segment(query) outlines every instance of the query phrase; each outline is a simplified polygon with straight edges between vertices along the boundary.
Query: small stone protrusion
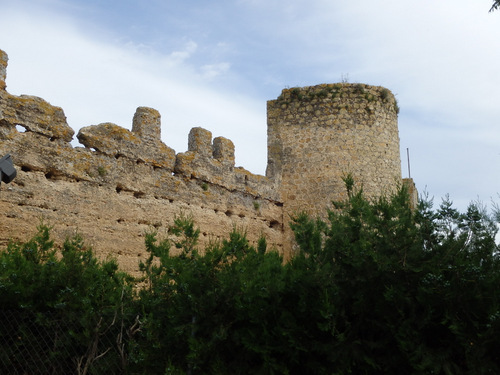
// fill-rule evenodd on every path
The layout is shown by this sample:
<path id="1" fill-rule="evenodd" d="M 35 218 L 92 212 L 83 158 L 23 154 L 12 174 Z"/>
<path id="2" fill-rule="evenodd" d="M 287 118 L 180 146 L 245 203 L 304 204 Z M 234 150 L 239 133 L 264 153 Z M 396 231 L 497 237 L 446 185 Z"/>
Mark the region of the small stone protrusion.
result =
<path id="1" fill-rule="evenodd" d="M 415 184 L 412 178 L 403 178 L 402 180 L 403 186 L 405 186 L 407 190 L 409 198 L 410 207 L 413 211 L 414 210 L 418 207 L 418 192 Z"/>
<path id="2" fill-rule="evenodd" d="M 52 139 L 59 139 L 70 143 L 75 132 L 67 123 L 66 117 L 62 108 L 52 105 L 43 99 L 38 97 L 25 95 L 15 96 L 7 94 L 6 97 L 5 107 L 2 109 L 3 121 L 13 126 L 19 125 L 32 132 L 40 134 Z"/>
<path id="3" fill-rule="evenodd" d="M 132 132 L 144 140 L 153 140 L 157 141 L 161 140 L 161 116 L 159 112 L 155 109 L 147 107 L 138 107 L 134 115 L 133 119 Z"/>
<path id="4" fill-rule="evenodd" d="M 212 156 L 212 133 L 209 131 L 200 127 L 195 127 L 197 128 L 192 128 L 189 134 L 188 141 L 188 151 L 192 151 L 204 156 L 208 158 Z"/>
<path id="5" fill-rule="evenodd" d="M 135 133 L 121 127 L 112 123 L 102 123 L 102 124 L 91 126 L 81 128 L 77 136 L 79 140 L 86 148 L 98 150 L 101 153 L 118 158 L 122 156 L 134 160 L 138 160 L 155 166 L 164 168 L 168 170 L 173 170 L 175 162 L 175 151 L 160 141 L 152 142 L 146 142 Z"/>
<path id="6" fill-rule="evenodd" d="M 5 81 L 6 79 L 6 73 L 8 62 L 8 57 L 7 53 L 1 50 L 0 51 L 0 90 L 4 90 L 6 89 L 6 85 Z"/>
<path id="7" fill-rule="evenodd" d="M 132 151 L 134 146 L 139 149 L 140 145 L 140 140 L 131 132 L 113 123 L 100 123 L 102 124 L 92 126 L 82 127 L 77 135 L 78 140 L 87 148 L 98 150 L 105 154 L 113 156 L 120 154 L 131 157 L 136 154 Z"/>
<path id="8" fill-rule="evenodd" d="M 231 167 L 234 167 L 235 163 L 235 149 L 234 145 L 232 141 L 226 138 L 222 137 L 216 137 L 213 142 L 213 157 L 221 162 L 221 163 L 226 164 Z"/>

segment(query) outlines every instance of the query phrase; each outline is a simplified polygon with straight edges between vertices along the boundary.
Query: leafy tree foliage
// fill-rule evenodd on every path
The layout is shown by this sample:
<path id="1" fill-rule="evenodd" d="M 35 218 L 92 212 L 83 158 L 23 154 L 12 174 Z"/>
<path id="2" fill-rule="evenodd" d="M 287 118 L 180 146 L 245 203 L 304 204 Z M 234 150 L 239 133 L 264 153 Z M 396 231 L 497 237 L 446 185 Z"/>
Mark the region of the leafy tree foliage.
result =
<path id="1" fill-rule="evenodd" d="M 492 7 L 490 8 L 489 12 L 491 12 L 500 8 L 500 2 L 499 0 L 495 0 L 493 3 Z"/>
<path id="2" fill-rule="evenodd" d="M 348 198 L 345 202 L 335 202 L 326 222 L 300 213 L 291 223 L 300 250 L 286 265 L 275 252 L 266 252 L 263 241 L 255 250 L 240 232 L 233 231 L 228 240 L 212 245 L 202 255 L 196 248 L 197 233 L 190 219 L 177 219 L 174 233 L 183 235 L 177 240 L 158 244 L 153 234 L 147 238 L 147 247 L 152 257 L 142 266 L 149 286 L 141 292 L 142 313 L 145 318 L 144 339 L 157 343 L 155 348 L 138 343 L 139 363 L 146 373 L 283 374 L 385 374 L 398 373 L 471 374 L 498 373 L 500 361 L 497 351 L 500 312 L 498 287 L 500 279 L 498 249 L 494 239 L 497 232 L 496 223 L 479 204 L 471 204 L 466 213 L 459 213 L 446 198 L 435 212 L 430 201 L 422 201 L 416 211 L 410 208 L 407 192 L 403 188 L 394 195 L 371 201 L 354 188 L 354 182 L 347 178 Z M 180 256 L 171 256 L 169 252 L 172 245 L 182 250 Z"/>
<path id="3" fill-rule="evenodd" d="M 315 221 L 304 215 L 299 215 L 292 225 L 302 252 L 292 263 L 300 259 L 318 274 L 331 310 L 330 373 L 398 374 L 403 373 L 465 374 L 498 373 L 500 364 L 498 345 L 500 301 L 498 289 L 500 278 L 498 248 L 494 240 L 497 230 L 494 220 L 478 205 L 471 204 L 464 215 L 453 209 L 449 200 L 445 199 L 437 211 L 433 211 L 430 201 L 422 201 L 415 213 L 410 209 L 407 193 L 403 189 L 389 198 L 381 198 L 374 202 L 368 201 L 361 191 L 350 190 L 348 202 L 334 202 L 335 209 L 330 211 L 327 222 Z"/>
<path id="4" fill-rule="evenodd" d="M 278 253 L 268 249 L 264 238 L 253 247 L 241 231 L 233 230 L 225 240 L 212 243 L 202 251 L 197 246 L 199 231 L 190 217 L 176 217 L 168 239 L 159 240 L 156 233 L 147 233 L 145 242 L 149 257 L 139 265 L 143 276 L 133 298 L 126 277 L 118 272 L 114 261 L 98 262 L 78 237 L 68 240 L 58 256 L 48 235 L 48 228 L 42 226 L 38 235 L 26 244 L 12 244 L 0 256 L 0 299 L 1 309 L 32 314 L 20 325 L 19 332 L 28 324 L 53 324 L 55 334 L 48 337 L 51 348 L 71 346 L 84 353 L 108 336 L 120 343 L 115 355 L 98 358 L 101 348 L 80 356 L 81 373 L 182 374 L 494 374 L 500 373 L 499 337 L 500 331 L 500 277 L 499 248 L 495 241 L 500 211 L 491 217 L 480 204 L 471 204 L 464 214 L 457 211 L 447 197 L 436 210 L 430 200 L 422 200 L 417 209 L 411 209 L 405 188 L 392 195 L 374 200 L 367 199 L 349 176 L 345 180 L 349 199 L 334 203 L 325 220 L 298 214 L 291 222 L 298 250 L 286 264 Z M 0 355 L 12 357 L 21 344 L 0 336 Z M 78 323 L 80 328 L 63 334 L 68 326 L 58 326 L 65 321 Z M 56 321 L 46 318 L 49 312 L 56 315 Z"/>
<path id="5" fill-rule="evenodd" d="M 121 307 L 132 299 L 131 288 L 127 284 L 125 275 L 118 272 L 117 265 L 113 260 L 99 262 L 78 235 L 66 240 L 59 253 L 49 235 L 50 228 L 42 223 L 38 229 L 38 234 L 26 243 L 10 243 L 5 251 L 0 251 L 0 310 L 3 319 L 8 319 L 10 329 L 0 331 L 0 366 L 10 363 L 7 369 L 0 369 L 0 373 L 43 373 L 64 374 L 76 372 L 80 374 L 95 373 L 115 373 L 109 369 L 120 368 L 119 355 L 109 356 L 99 362 L 99 367 L 93 363 L 101 354 L 108 350 L 109 344 L 113 346 L 119 333 L 118 315 L 123 311 Z M 25 358 L 34 358 L 30 363 Z M 76 353 L 81 353 L 76 357 L 71 357 Z"/>
<path id="6" fill-rule="evenodd" d="M 281 311 L 280 304 L 285 285 L 283 259 L 275 252 L 266 252 L 266 242 L 262 238 L 257 247 L 250 246 L 245 236 L 236 230 L 229 234 L 229 239 L 210 245 L 202 254 L 195 248 L 199 231 L 194 229 L 192 218 L 178 217 L 172 231 L 178 237 L 172 241 L 157 241 L 155 234 L 149 234 L 146 239 L 146 247 L 150 255 L 149 259 L 141 265 L 147 286 L 139 293 L 143 323 L 142 338 L 136 342 L 132 356 L 136 359 L 137 368 L 141 368 L 144 374 L 182 373 L 193 374 L 221 373 L 244 374 L 258 370 L 264 373 L 287 373 L 281 371 L 281 365 L 272 354 L 275 347 L 284 344 L 276 339 Z M 170 255 L 171 247 L 180 249 L 180 254 Z"/>

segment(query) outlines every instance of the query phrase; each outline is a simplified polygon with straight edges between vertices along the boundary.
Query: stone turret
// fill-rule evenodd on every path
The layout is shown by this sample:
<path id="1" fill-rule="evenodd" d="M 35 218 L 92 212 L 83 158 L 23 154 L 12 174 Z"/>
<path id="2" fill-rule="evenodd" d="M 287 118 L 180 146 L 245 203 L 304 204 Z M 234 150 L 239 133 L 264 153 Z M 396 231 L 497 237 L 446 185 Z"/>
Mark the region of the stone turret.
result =
<path id="1" fill-rule="evenodd" d="M 378 196 L 395 188 L 401 181 L 401 173 L 397 119 L 398 108 L 394 96 L 386 88 L 357 84 L 329 84 L 310 87 L 285 89 L 277 99 L 268 102 L 268 163 L 266 173 L 268 177 L 277 181 L 279 185 L 280 198 L 284 205 L 284 215 L 287 217 L 301 211 L 305 211 L 311 214 L 325 214 L 325 209 L 332 201 L 344 198 L 346 192 L 343 179 L 349 172 L 369 196 Z"/>

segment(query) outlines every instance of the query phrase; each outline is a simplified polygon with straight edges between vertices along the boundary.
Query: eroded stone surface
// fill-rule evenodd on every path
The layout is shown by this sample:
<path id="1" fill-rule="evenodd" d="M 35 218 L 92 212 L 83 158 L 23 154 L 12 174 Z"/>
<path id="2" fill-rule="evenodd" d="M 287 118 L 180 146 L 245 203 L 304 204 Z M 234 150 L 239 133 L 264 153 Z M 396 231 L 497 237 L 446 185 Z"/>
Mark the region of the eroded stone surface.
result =
<path id="1" fill-rule="evenodd" d="M 67 142 L 71 141 L 74 134 L 73 129 L 67 124 L 65 115 L 63 111 L 60 107 L 53 106 L 42 98 L 26 95 L 14 96 L 4 92 L 0 96 L 0 121 L 3 121 L 6 126 L 10 124 L 11 127 L 17 125 L 24 127 L 28 131 L 38 133 L 53 139 L 60 139 Z"/>
<path id="2" fill-rule="evenodd" d="M 145 140 L 141 136 L 141 132 L 137 133 L 133 132 L 111 123 L 103 123 L 98 125 L 81 128 L 77 136 L 78 140 L 86 147 L 97 151 L 103 154 L 116 158 L 124 157 L 158 167 L 162 167 L 172 171 L 175 163 L 175 151 L 166 145 L 158 139 L 153 139 L 148 136 Z"/>
<path id="3" fill-rule="evenodd" d="M 397 186 L 401 181 L 396 106 L 394 98 L 388 90 L 379 87 L 342 84 L 286 89 L 278 99 L 268 102 L 268 166 L 266 176 L 255 175 L 234 164 L 234 143 L 223 137 L 212 138 L 211 132 L 202 128 L 193 128 L 188 137 L 188 150 L 177 154 L 161 141 L 161 121 L 159 112 L 149 107 L 138 107 L 130 131 L 110 122 L 82 128 L 77 137 L 85 147 L 74 147 L 69 143 L 73 135 L 62 110 L 37 97 L 11 95 L 1 88 L 6 76 L 7 56 L 0 51 L 0 156 L 11 153 L 18 175 L 10 184 L 0 186 L 0 247 L 12 239 L 26 240 L 34 234 L 39 221 L 43 220 L 54 227 L 53 232 L 58 242 L 78 231 L 101 257 L 114 256 L 125 271 L 137 272 L 139 260 L 144 257 L 144 234 L 151 230 L 158 231 L 160 237 L 168 236 L 168 228 L 178 214 L 192 215 L 201 231 L 200 248 L 212 240 L 226 238 L 234 226 L 246 232 L 250 241 L 255 243 L 262 234 L 269 244 L 288 257 L 292 252 L 293 236 L 288 225 L 291 215 L 304 210 L 314 214 L 322 213 L 332 200 L 341 198 L 344 191 L 342 178 L 350 172 L 370 195 L 378 195 Z M 28 131 L 19 133 L 15 125 L 21 125 Z"/>
<path id="4" fill-rule="evenodd" d="M 147 142 L 149 141 L 156 142 L 161 141 L 161 117 L 159 112 L 155 109 L 147 107 L 138 107 L 134 115 L 133 119 L 132 132 L 137 134 L 141 139 Z"/>
<path id="5" fill-rule="evenodd" d="M 6 88 L 6 82 L 5 84 L 6 76 L 6 72 L 8 61 L 8 56 L 4 51 L 0 50 L 0 90 L 5 90 Z"/>
<path id="6" fill-rule="evenodd" d="M 326 84 L 310 87 L 285 89 L 279 98 L 268 102 L 268 162 L 267 175 L 271 178 L 279 177 L 281 199 L 284 203 L 284 215 L 289 216 L 301 211 L 305 211 L 312 215 L 324 215 L 332 200 L 341 200 L 346 198 L 346 190 L 343 180 L 349 173 L 368 196 L 375 196 L 390 192 L 401 182 L 401 168 L 397 119 L 397 104 L 391 92 L 385 88 L 359 84 Z M 294 236 L 286 225 L 285 242 L 291 242 Z"/>

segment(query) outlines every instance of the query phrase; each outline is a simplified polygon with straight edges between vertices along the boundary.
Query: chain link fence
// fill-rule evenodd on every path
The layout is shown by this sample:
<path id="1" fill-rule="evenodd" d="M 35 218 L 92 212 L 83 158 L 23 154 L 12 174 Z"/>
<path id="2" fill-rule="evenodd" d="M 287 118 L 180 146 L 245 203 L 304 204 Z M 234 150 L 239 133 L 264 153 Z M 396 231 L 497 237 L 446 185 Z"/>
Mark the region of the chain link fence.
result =
<path id="1" fill-rule="evenodd" d="M 63 375 L 76 374 L 80 375 L 93 374 L 127 374 L 127 356 L 125 348 L 123 323 L 114 316 L 94 318 L 92 326 L 88 324 L 90 319 L 76 316 L 65 317 L 52 313 L 36 313 L 20 311 L 0 311 L 0 375 L 36 375 L 40 374 Z"/>

